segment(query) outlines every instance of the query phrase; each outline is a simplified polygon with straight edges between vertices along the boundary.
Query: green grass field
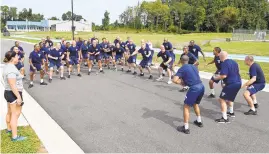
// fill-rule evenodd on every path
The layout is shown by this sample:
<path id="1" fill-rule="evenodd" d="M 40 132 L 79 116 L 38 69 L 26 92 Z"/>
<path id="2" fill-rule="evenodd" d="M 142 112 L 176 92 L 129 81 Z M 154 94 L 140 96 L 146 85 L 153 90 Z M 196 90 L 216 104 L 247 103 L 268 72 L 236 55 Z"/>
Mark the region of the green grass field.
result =
<path id="1" fill-rule="evenodd" d="M 150 40 L 153 44 L 154 47 L 158 48 L 162 43 L 164 38 L 168 38 L 171 43 L 178 49 L 182 49 L 183 45 L 188 45 L 189 40 L 195 40 L 198 45 L 200 45 L 203 51 L 210 52 L 212 51 L 214 47 L 218 46 L 232 54 L 247 54 L 261 56 L 269 56 L 269 42 L 225 42 L 226 38 L 231 38 L 233 34 L 229 33 L 203 33 L 181 34 L 183 35 L 177 34 L 160 34 L 145 32 L 138 33 L 132 32 L 113 31 L 111 32 L 80 32 L 74 37 L 81 37 L 84 39 L 88 39 L 92 37 L 95 33 L 99 39 L 105 37 L 109 40 L 113 42 L 116 37 L 119 36 L 125 41 L 129 35 L 137 45 L 140 45 L 140 41 L 143 39 L 146 40 Z M 45 38 L 47 35 L 54 39 L 59 39 L 64 38 L 67 40 L 71 40 L 72 36 L 70 32 L 29 32 L 21 35 L 31 36 L 29 37 Z"/>
<path id="2" fill-rule="evenodd" d="M 27 127 L 18 127 L 19 133 L 20 134 L 27 137 L 27 140 L 18 142 L 12 142 L 11 140 L 11 136 L 9 136 L 6 132 L 6 130 L 2 130 L 1 133 L 1 153 L 33 153 L 42 152 L 41 149 L 42 144 L 32 128 L 29 126 L 25 126 Z"/>

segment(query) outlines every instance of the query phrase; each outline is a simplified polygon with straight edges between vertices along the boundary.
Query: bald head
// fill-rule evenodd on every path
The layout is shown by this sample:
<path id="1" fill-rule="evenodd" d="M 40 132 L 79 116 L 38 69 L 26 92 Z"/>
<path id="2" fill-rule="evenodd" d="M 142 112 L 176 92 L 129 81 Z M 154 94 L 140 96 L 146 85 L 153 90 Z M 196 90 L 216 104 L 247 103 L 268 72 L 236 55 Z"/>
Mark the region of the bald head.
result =
<path id="1" fill-rule="evenodd" d="M 221 51 L 219 55 L 220 59 L 222 62 L 226 60 L 228 57 L 228 53 L 225 51 Z"/>
<path id="2" fill-rule="evenodd" d="M 187 55 L 183 55 L 180 60 L 181 60 L 181 63 L 184 64 L 188 64 L 189 60 L 189 57 Z"/>

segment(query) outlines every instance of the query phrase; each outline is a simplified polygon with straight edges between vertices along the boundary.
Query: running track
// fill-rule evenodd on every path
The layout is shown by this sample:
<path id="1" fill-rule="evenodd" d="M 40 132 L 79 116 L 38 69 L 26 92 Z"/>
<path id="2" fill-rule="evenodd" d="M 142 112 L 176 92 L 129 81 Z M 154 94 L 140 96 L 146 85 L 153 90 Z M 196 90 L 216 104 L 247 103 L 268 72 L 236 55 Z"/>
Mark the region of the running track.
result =
<path id="1" fill-rule="evenodd" d="M 156 82 L 152 80 L 147 80 L 147 71 L 144 78 L 120 72 L 116 72 L 105 69 L 105 74 L 101 74 L 88 76 L 86 73 L 87 69 L 83 66 L 82 73 L 82 79 L 74 75 L 65 81 L 61 81 L 58 77 L 54 76 L 53 82 L 47 86 L 42 87 L 38 84 L 39 80 L 37 77 L 34 88 L 28 89 L 28 80 L 25 81 L 25 88 L 46 111 L 86 153 L 93 152 L 166 152 L 230 152 L 269 152 L 269 110 L 268 93 L 262 92 L 258 93 L 258 99 L 260 106 L 257 116 L 246 116 L 242 114 L 249 109 L 242 96 L 242 90 L 238 95 L 235 105 L 235 110 L 236 118 L 232 119 L 230 124 L 216 124 L 213 119 L 221 117 L 220 107 L 216 99 L 207 99 L 208 87 L 208 80 L 203 80 L 207 91 L 202 101 L 201 108 L 202 119 L 204 123 L 204 128 L 199 128 L 190 123 L 191 134 L 187 135 L 177 132 L 176 127 L 183 124 L 183 101 L 186 94 L 178 92 L 179 86 L 175 85 L 168 85 L 163 82 Z M 13 41 L 1 40 L 1 56 L 15 43 Z M 33 49 L 33 45 L 22 43 L 21 44 L 27 54 Z M 194 121 L 196 117 L 192 111 L 191 116 L 191 121 Z M 29 66 L 26 61 L 27 78 L 29 78 L 28 72 Z M 217 86 L 217 94 L 220 94 L 220 86 Z M 156 72 L 153 77 L 157 78 Z"/>

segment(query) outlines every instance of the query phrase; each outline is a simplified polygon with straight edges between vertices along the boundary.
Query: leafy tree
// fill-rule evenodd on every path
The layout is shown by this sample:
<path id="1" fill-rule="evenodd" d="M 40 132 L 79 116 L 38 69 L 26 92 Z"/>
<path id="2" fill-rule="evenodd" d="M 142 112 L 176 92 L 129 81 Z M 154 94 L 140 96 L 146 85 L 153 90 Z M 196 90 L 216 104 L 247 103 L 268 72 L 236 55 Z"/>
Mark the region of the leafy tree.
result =
<path id="1" fill-rule="evenodd" d="M 60 20 L 56 17 L 54 16 L 48 19 L 49 20 Z"/>
<path id="2" fill-rule="evenodd" d="M 104 17 L 102 20 L 102 25 L 104 30 L 109 30 L 109 26 L 110 20 L 109 13 L 110 12 L 106 11 L 105 10 Z"/>

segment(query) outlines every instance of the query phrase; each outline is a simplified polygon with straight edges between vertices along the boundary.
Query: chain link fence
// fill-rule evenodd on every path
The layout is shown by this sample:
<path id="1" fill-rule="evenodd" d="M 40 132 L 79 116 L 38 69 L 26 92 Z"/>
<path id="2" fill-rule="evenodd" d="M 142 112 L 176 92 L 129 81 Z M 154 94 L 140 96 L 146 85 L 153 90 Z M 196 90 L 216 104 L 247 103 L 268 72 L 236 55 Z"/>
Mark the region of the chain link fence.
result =
<path id="1" fill-rule="evenodd" d="M 234 41 L 269 41 L 269 30 L 253 30 L 239 29 L 235 29 L 233 30 L 232 39 Z"/>

